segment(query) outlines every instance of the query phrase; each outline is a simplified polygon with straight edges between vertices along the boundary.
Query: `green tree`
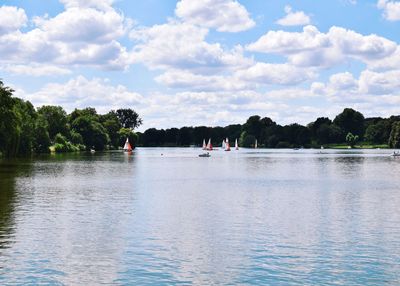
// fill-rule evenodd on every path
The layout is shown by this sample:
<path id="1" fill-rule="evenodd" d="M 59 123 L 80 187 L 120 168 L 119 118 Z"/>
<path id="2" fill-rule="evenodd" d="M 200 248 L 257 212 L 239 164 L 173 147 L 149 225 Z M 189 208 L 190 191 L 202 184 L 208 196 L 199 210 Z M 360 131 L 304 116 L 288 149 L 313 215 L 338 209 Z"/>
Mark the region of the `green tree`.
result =
<path id="1" fill-rule="evenodd" d="M 177 128 L 171 128 L 165 130 L 165 134 L 164 141 L 167 146 L 177 146 L 178 142 L 179 129 Z"/>
<path id="2" fill-rule="evenodd" d="M 332 122 L 329 118 L 325 117 L 318 117 L 317 120 L 309 124 L 308 123 L 308 128 L 309 128 L 312 134 L 312 136 L 315 136 L 317 133 L 319 128 L 323 125 L 326 127 L 332 124 Z"/>
<path id="3" fill-rule="evenodd" d="M 311 139 L 311 134 L 310 130 L 306 127 L 295 123 L 296 124 L 293 124 L 287 125 L 283 127 L 284 141 L 284 142 L 288 142 L 291 145 L 299 147 L 310 143 Z"/>
<path id="4" fill-rule="evenodd" d="M 142 120 L 139 116 L 137 112 L 129 108 L 127 109 L 117 109 L 116 114 L 122 127 L 134 129 L 138 127 L 142 124 Z"/>
<path id="5" fill-rule="evenodd" d="M 345 108 L 342 113 L 341 113 L 335 117 L 333 123 L 340 127 L 344 132 L 344 134 L 348 134 L 349 132 L 355 135 L 357 135 L 361 138 L 363 136 L 364 132 L 364 117 L 361 113 L 350 108 Z"/>
<path id="6" fill-rule="evenodd" d="M 11 88 L 5 86 L 1 80 L 0 83 L 0 152 L 6 156 L 14 156 L 17 152 L 17 146 L 19 138 L 21 132 L 20 123 L 20 119 L 14 109 L 15 102 L 12 97 L 13 91 Z"/>
<path id="7" fill-rule="evenodd" d="M 368 142 L 379 144 L 383 144 L 388 142 L 391 130 L 391 124 L 389 120 L 384 120 L 382 119 L 374 124 L 370 124 L 367 128 L 365 134 L 365 140 L 370 141 Z"/>
<path id="8" fill-rule="evenodd" d="M 84 109 L 76 109 L 68 116 L 68 120 L 71 125 L 73 121 L 79 117 L 85 116 L 86 117 L 91 118 L 91 120 L 99 121 L 99 116 L 97 113 L 96 109 L 91 107 L 88 107 Z"/>
<path id="9" fill-rule="evenodd" d="M 208 140 L 208 138 L 212 137 L 210 128 L 204 126 L 193 127 L 193 139 L 196 145 L 198 145 L 202 143 L 203 139 Z"/>
<path id="10" fill-rule="evenodd" d="M 148 147 L 163 146 L 164 142 L 165 132 L 164 130 L 159 130 L 155 128 L 151 128 L 149 129 L 148 129 L 143 133 L 141 141 L 143 145 L 144 146 Z"/>
<path id="11" fill-rule="evenodd" d="M 16 146 L 16 154 L 22 155 L 26 155 L 31 154 L 33 150 L 34 140 L 35 123 L 37 118 L 37 114 L 32 104 L 28 101 L 24 101 L 18 98 L 13 98 L 14 102 L 15 102 L 14 107 L 14 111 L 16 112 L 19 119 L 19 124 L 20 132 L 17 145 Z"/>
<path id="12" fill-rule="evenodd" d="M 250 148 L 254 147 L 256 139 L 256 137 L 255 136 L 251 134 L 247 134 L 246 130 L 245 132 L 244 130 L 241 134 L 239 141 L 240 146 L 248 148 Z"/>
<path id="13" fill-rule="evenodd" d="M 353 135 L 350 131 L 346 136 L 346 142 L 353 148 L 357 142 L 359 138 L 359 136 L 357 135 Z"/>
<path id="14" fill-rule="evenodd" d="M 178 136 L 178 145 L 181 146 L 188 146 L 192 144 L 194 142 L 193 137 L 193 128 L 191 127 L 183 127 L 179 129 Z"/>
<path id="15" fill-rule="evenodd" d="M 209 130 L 209 134 L 210 134 L 209 138 L 212 138 L 213 143 L 214 142 L 216 142 L 217 145 L 216 146 L 220 145 L 222 142 L 222 140 L 226 139 L 226 137 L 230 137 L 230 139 L 232 139 L 231 134 L 227 133 L 225 133 L 225 129 L 223 127 L 217 126 L 212 128 L 208 128 Z M 200 139 L 202 140 L 196 141 L 192 142 L 196 144 L 201 144 L 204 137 Z"/>
<path id="16" fill-rule="evenodd" d="M 228 136 L 233 140 L 238 139 L 239 141 L 240 137 L 242 128 L 241 124 L 232 124 L 234 125 L 229 125 L 225 127 L 224 128 L 224 135 Z"/>
<path id="17" fill-rule="evenodd" d="M 393 123 L 392 128 L 389 139 L 389 146 L 392 148 L 400 148 L 400 121 Z"/>
<path id="18" fill-rule="evenodd" d="M 329 124 L 321 124 L 315 131 L 315 133 L 314 138 L 315 138 L 317 143 L 320 144 L 326 144 L 330 143 L 330 133 L 331 129 Z"/>
<path id="19" fill-rule="evenodd" d="M 250 117 L 249 117 L 246 122 L 243 126 L 243 131 L 245 131 L 247 135 L 252 135 L 256 138 L 260 139 L 260 137 L 262 130 L 264 126 L 263 122 L 261 121 L 261 117 L 257 115 L 255 115 Z"/>
<path id="20" fill-rule="evenodd" d="M 72 130 L 71 129 L 69 138 L 71 143 L 77 145 L 84 145 L 84 143 L 82 135 L 75 131 L 76 130 Z"/>
<path id="21" fill-rule="evenodd" d="M 64 136 L 68 135 L 67 118 L 67 114 L 64 109 L 60 106 L 50 106 L 46 105 L 48 106 L 43 106 L 39 108 L 38 109 L 38 113 L 42 115 L 46 120 L 48 124 L 48 132 L 51 139 L 54 139 L 55 135 L 59 133 L 63 134 Z"/>
<path id="22" fill-rule="evenodd" d="M 36 121 L 35 126 L 35 130 L 34 132 L 35 136 L 33 148 L 36 153 L 46 153 L 50 152 L 49 148 L 51 144 L 51 143 L 48 131 L 48 123 L 46 119 L 41 115 L 39 114 Z"/>
<path id="23" fill-rule="evenodd" d="M 110 139 L 110 143 L 114 148 L 118 148 L 120 145 L 120 136 L 119 132 L 122 127 L 120 123 L 117 115 L 115 111 L 110 111 L 110 112 L 104 115 L 100 115 L 100 121 L 107 131 L 108 134 Z"/>
<path id="24" fill-rule="evenodd" d="M 72 129 L 81 135 L 84 143 L 87 149 L 94 148 L 97 150 L 102 150 L 106 149 L 107 145 L 109 142 L 109 137 L 106 130 L 103 125 L 96 121 L 97 117 L 94 117 L 90 115 L 83 115 L 76 118 L 72 123 Z"/>

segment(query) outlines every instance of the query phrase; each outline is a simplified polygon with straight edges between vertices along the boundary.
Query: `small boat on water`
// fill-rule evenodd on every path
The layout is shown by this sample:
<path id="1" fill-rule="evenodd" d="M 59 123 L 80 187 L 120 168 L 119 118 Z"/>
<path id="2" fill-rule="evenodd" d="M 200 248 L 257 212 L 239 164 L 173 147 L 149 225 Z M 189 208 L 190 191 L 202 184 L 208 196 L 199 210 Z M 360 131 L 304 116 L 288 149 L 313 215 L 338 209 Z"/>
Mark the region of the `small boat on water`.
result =
<path id="1" fill-rule="evenodd" d="M 213 147 L 211 143 L 211 138 L 210 138 L 206 146 L 206 150 L 212 151 L 213 149 Z"/>
<path id="2" fill-rule="evenodd" d="M 205 139 L 203 139 L 202 149 L 205 150 L 206 150 L 207 146 L 205 142 Z"/>
<path id="3" fill-rule="evenodd" d="M 230 139 L 226 138 L 225 143 L 225 151 L 231 151 L 230 147 L 229 140 Z"/>
<path id="4" fill-rule="evenodd" d="M 132 152 L 133 148 L 132 150 L 132 147 L 129 142 L 129 140 L 127 137 L 125 144 L 123 148 L 124 152 Z"/>
<path id="5" fill-rule="evenodd" d="M 226 144 L 224 139 L 222 142 L 221 148 L 224 149 L 226 148 Z"/>
<path id="6" fill-rule="evenodd" d="M 211 157 L 211 155 L 207 152 L 207 153 L 200 154 L 197 156 L 202 157 Z"/>
<path id="7" fill-rule="evenodd" d="M 238 141 L 236 137 L 235 144 L 235 150 L 239 150 Z"/>
<path id="8" fill-rule="evenodd" d="M 254 148 L 257 149 L 258 148 L 258 144 L 257 139 L 255 141 Z"/>
<path id="9" fill-rule="evenodd" d="M 396 157 L 400 157 L 400 151 L 396 152 L 395 150 L 392 155 L 391 153 L 391 156 Z"/>

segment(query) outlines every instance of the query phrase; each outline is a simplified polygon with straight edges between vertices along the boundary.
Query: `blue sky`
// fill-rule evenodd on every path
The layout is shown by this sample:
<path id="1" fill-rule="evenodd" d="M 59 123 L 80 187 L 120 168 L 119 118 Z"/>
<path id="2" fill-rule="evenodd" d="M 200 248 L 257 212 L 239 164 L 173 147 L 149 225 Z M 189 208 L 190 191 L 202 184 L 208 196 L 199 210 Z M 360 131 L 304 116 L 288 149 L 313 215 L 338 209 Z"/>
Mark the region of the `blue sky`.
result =
<path id="1" fill-rule="evenodd" d="M 333 117 L 345 107 L 353 107 L 368 116 L 387 116 L 399 113 L 400 93 L 400 1 L 386 0 L 273 1 L 257 0 L 149 0 L 145 1 L 109 0 L 3 0 L 0 9 L 0 78 L 15 89 L 15 95 L 29 100 L 36 106 L 47 104 L 63 106 L 69 113 L 75 108 L 94 107 L 101 113 L 121 107 L 129 107 L 137 110 L 144 120 L 141 130 L 152 127 L 162 128 L 201 125 L 224 125 L 243 122 L 251 115 L 267 116 L 282 124 L 297 122 L 305 124 L 320 116 Z"/>

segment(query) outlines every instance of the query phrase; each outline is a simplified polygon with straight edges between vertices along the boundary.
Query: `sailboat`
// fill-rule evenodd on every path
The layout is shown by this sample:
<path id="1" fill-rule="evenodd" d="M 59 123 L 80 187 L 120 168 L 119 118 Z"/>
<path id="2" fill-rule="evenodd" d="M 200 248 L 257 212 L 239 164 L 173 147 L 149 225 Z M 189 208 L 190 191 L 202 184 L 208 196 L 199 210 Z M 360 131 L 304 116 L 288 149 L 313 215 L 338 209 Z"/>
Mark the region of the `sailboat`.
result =
<path id="1" fill-rule="evenodd" d="M 123 149 L 125 152 L 132 152 L 133 149 L 132 148 L 129 142 L 129 139 L 127 138 L 124 146 Z"/>
<path id="2" fill-rule="evenodd" d="M 210 138 L 206 146 L 206 150 L 210 150 L 209 151 L 213 150 L 213 147 L 211 143 L 211 138 Z"/>
<path id="3" fill-rule="evenodd" d="M 226 144 L 224 139 L 222 142 L 221 148 L 224 149 L 226 148 Z"/>
<path id="4" fill-rule="evenodd" d="M 256 138 L 254 148 L 257 149 L 258 147 L 257 140 Z"/>
<path id="5" fill-rule="evenodd" d="M 228 138 L 226 138 L 225 143 L 225 151 L 231 151 L 229 142 Z"/>
<path id="6" fill-rule="evenodd" d="M 236 137 L 235 144 L 235 150 L 239 150 L 238 141 Z"/>
<path id="7" fill-rule="evenodd" d="M 204 150 L 206 150 L 207 146 L 206 147 L 205 139 L 203 139 L 203 143 L 202 148 Z"/>

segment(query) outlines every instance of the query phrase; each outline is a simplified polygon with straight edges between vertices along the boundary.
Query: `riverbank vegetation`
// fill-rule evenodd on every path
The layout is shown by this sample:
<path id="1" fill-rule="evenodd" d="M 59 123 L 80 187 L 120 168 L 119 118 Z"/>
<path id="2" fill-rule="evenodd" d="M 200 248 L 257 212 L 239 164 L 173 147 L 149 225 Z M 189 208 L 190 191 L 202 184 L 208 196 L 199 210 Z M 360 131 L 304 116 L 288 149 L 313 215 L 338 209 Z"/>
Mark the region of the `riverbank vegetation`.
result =
<path id="1" fill-rule="evenodd" d="M 14 91 L 11 88 L 7 87 L 0 80 L 0 154 L 9 157 L 24 155 L 28 155 L 33 153 L 62 152 L 71 152 L 94 149 L 97 150 L 114 149 L 118 149 L 128 137 L 132 144 L 136 144 L 138 138 L 137 134 L 132 131 L 142 124 L 142 120 L 134 110 L 130 109 L 121 109 L 114 111 L 113 110 L 103 115 L 98 113 L 94 108 L 76 109 L 68 115 L 61 106 L 42 106 L 36 110 L 30 102 L 12 96 Z"/>
<path id="2" fill-rule="evenodd" d="M 233 141 L 238 137 L 241 147 L 254 147 L 256 139 L 259 147 L 276 148 L 319 148 L 323 146 L 327 148 L 400 148 L 400 116 L 392 116 L 388 118 L 364 118 L 363 114 L 350 108 L 346 108 L 332 120 L 326 117 L 320 117 L 305 126 L 296 123 L 282 126 L 267 117 L 263 118 L 257 115 L 249 117 L 243 125 L 239 124 L 222 127 L 208 127 L 204 126 L 163 129 L 151 128 L 139 134 L 139 146 L 181 146 L 200 145 L 204 139 L 211 138 L 214 145 L 219 145 L 227 137 Z"/>
<path id="3" fill-rule="evenodd" d="M 136 133 L 132 131 L 142 124 L 142 120 L 133 109 L 120 109 L 103 114 L 98 114 L 94 108 L 76 109 L 69 114 L 60 106 L 43 106 L 35 109 L 31 103 L 18 98 L 13 97 L 13 90 L 5 86 L 0 80 L 0 155 L 9 156 L 28 155 L 32 153 L 61 152 L 71 152 L 94 149 L 98 150 L 117 149 L 122 146 L 127 137 L 134 146 L 155 147 L 174 147 L 195 145 L 199 146 L 205 140 L 212 139 L 213 145 L 219 145 L 227 137 L 233 140 L 238 139 L 242 147 L 253 147 L 257 139 L 258 147 L 277 148 L 318 148 L 322 146 L 329 148 L 400 148 L 400 116 L 366 118 L 359 112 L 350 108 L 346 108 L 332 120 L 326 117 L 320 117 L 305 126 L 296 123 L 282 126 L 267 117 L 263 117 L 256 115 L 249 117 L 244 124 L 236 124 L 223 127 L 209 127 L 203 126 L 162 129 L 151 128 L 142 133 Z"/>

